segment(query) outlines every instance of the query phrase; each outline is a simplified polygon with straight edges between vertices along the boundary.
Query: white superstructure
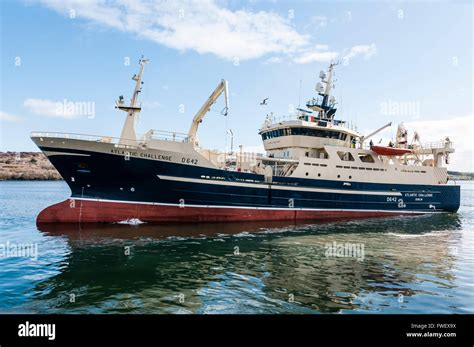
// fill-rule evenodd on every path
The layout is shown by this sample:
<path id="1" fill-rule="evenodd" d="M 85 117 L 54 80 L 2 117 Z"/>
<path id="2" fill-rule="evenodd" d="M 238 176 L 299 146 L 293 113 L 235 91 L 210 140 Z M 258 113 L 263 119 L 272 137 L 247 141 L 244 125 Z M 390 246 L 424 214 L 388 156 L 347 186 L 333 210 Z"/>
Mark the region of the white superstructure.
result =
<path id="1" fill-rule="evenodd" d="M 449 138 L 436 143 L 426 144 L 419 143 L 417 134 L 413 134 L 413 141 L 409 144 L 407 131 L 401 123 L 398 128 L 396 141 L 390 146 L 385 147 L 368 145 L 367 141 L 373 136 L 390 125 L 390 123 L 365 136 L 347 126 L 345 121 L 335 119 L 337 101 L 331 94 L 335 64 L 331 63 L 327 72 L 320 72 L 321 82 L 315 86 L 319 97 L 309 101 L 306 105 L 308 109 L 297 109 L 297 114 L 285 120 L 277 120 L 267 117 L 259 132 L 268 158 L 292 161 L 287 166 L 292 167 L 285 171 L 285 175 L 293 177 L 336 180 L 366 182 L 385 183 L 441 184 L 447 183 L 447 169 L 443 164 L 447 163 L 449 154 L 455 151 Z M 409 153 L 396 153 L 405 150 Z"/>

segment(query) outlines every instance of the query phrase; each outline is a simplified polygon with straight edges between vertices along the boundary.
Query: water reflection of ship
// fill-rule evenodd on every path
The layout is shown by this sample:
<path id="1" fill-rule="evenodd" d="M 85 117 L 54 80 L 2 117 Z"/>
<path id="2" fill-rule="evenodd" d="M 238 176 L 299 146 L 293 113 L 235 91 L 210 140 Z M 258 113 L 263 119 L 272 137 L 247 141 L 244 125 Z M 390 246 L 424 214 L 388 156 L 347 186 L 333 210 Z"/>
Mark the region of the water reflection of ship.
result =
<path id="1" fill-rule="evenodd" d="M 270 273 L 273 267 L 289 270 L 277 276 L 269 276 L 265 281 L 266 286 L 280 289 L 274 292 L 276 298 L 284 300 L 291 294 L 295 301 L 322 312 L 341 312 L 342 310 L 367 309 L 377 301 L 384 302 L 387 307 L 397 301 L 409 311 L 416 312 L 416 307 L 409 307 L 410 297 L 420 294 L 430 294 L 419 286 L 420 282 L 428 281 L 434 284 L 433 289 L 451 287 L 455 278 L 452 272 L 460 234 L 451 232 L 462 228 L 460 220 L 456 215 L 446 218 L 418 218 L 408 223 L 399 217 L 384 225 L 385 233 L 381 233 L 380 223 L 355 223 L 351 226 L 331 227 L 330 233 L 305 235 L 300 237 L 289 237 L 278 241 L 270 261 L 267 265 Z M 348 258 L 325 255 L 326 248 L 334 244 L 345 245 L 363 244 L 364 248 L 363 260 L 359 259 L 360 253 Z M 288 266 L 281 267 L 282 262 Z M 434 307 L 432 313 L 437 313 Z M 375 296 L 370 294 L 376 292 Z"/>
<path id="2" fill-rule="evenodd" d="M 243 232 L 252 233 L 266 230 L 279 229 L 292 229 L 308 224 L 289 221 L 262 221 L 258 222 L 230 223 L 191 223 L 169 224 L 150 224 L 146 223 L 138 225 L 122 224 L 90 223 L 77 224 L 69 223 L 38 223 L 37 226 L 39 230 L 48 235 L 55 236 L 65 236 L 72 241 L 79 239 L 85 241 L 89 239 L 94 240 L 98 238 L 131 239 L 142 238 L 150 238 L 161 239 L 171 237 L 191 237 L 225 235 L 231 235 Z M 320 222 L 312 225 L 323 224 L 328 223 Z"/>
<path id="3" fill-rule="evenodd" d="M 456 214 L 411 218 L 409 223 L 400 218 L 389 219 L 386 223 L 368 221 L 339 224 L 325 224 L 300 226 L 280 225 L 271 227 L 272 233 L 263 235 L 254 232 L 263 228 L 258 224 L 226 224 L 226 228 L 204 224 L 180 228 L 183 239 L 165 238 L 177 234 L 173 226 L 147 226 L 103 225 L 78 229 L 71 226 L 61 228 L 52 224 L 39 229 L 47 236 L 66 238 L 71 251 L 64 261 L 61 272 L 37 285 L 34 305 L 59 312 L 90 310 L 99 312 L 201 312 L 217 301 L 224 304 L 242 300 L 242 308 L 246 299 L 261 300 L 284 306 L 289 311 L 304 307 L 323 312 L 339 312 L 345 309 L 364 308 L 366 293 L 375 292 L 388 300 L 395 299 L 401 293 L 407 298 L 420 292 L 417 286 L 420 277 L 435 278 L 441 286 L 451 286 L 453 259 L 450 246 L 460 234 L 449 232 L 460 228 L 460 221 Z M 324 245 L 334 241 L 341 243 L 363 243 L 365 247 L 365 258 L 362 262 L 355 259 L 328 258 L 324 257 Z M 261 294 L 270 299 L 252 297 L 254 282 L 260 283 Z M 253 233 L 254 237 L 232 237 L 223 234 L 240 234 L 244 232 Z M 67 296 L 72 293 L 79 295 L 76 303 L 70 303 Z M 132 256 L 124 255 L 124 246 L 132 246 Z M 240 248 L 241 256 L 233 256 L 235 245 Z M 290 294 L 294 295 L 295 304 L 288 304 Z M 179 295 L 186 297 L 185 303 L 179 303 Z M 277 230 L 298 231 L 294 233 Z"/>

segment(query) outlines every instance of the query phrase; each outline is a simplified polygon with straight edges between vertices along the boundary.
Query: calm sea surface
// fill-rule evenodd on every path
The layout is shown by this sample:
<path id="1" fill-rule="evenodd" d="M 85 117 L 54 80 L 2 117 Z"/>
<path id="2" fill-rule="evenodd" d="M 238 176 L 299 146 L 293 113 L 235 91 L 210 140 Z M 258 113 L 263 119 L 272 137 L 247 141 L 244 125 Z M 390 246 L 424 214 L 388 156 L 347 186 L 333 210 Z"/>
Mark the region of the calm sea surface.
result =
<path id="1" fill-rule="evenodd" d="M 474 313 L 474 182 L 462 182 L 462 209 L 456 214 L 449 214 L 317 224 L 253 223 L 159 226 L 148 225 L 66 226 L 52 225 L 38 229 L 34 219 L 41 209 L 69 197 L 69 190 L 64 182 L 0 182 L 0 312 L 41 313 Z"/>

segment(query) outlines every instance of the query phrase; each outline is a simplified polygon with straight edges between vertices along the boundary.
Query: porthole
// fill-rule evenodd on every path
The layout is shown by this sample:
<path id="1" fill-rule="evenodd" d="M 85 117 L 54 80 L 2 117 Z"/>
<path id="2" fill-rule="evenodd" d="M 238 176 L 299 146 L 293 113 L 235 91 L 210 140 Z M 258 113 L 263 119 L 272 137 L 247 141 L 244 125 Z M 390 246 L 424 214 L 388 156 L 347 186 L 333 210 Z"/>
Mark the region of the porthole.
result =
<path id="1" fill-rule="evenodd" d="M 340 175 L 337 175 L 337 178 L 340 178 Z"/>
<path id="2" fill-rule="evenodd" d="M 132 187 L 129 189 L 133 192 L 136 190 L 134 189 L 136 188 Z"/>
<path id="3" fill-rule="evenodd" d="M 318 173 L 318 177 L 321 177 L 321 175 L 322 174 Z"/>
<path id="4" fill-rule="evenodd" d="M 310 175 L 308 174 L 310 173 L 306 172 L 306 176 Z"/>
<path id="5" fill-rule="evenodd" d="M 353 176 L 349 176 L 349 179 L 353 178 L 351 177 Z"/>

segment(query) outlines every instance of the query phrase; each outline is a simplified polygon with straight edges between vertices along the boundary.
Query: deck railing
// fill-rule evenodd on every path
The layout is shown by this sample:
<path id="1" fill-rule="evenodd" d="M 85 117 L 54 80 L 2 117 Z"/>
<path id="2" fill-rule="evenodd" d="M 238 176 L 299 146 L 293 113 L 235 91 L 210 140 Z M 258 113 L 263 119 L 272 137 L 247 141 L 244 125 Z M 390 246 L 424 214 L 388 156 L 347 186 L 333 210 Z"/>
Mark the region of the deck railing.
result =
<path id="1" fill-rule="evenodd" d="M 183 142 L 188 142 L 188 134 L 181 133 L 177 132 L 173 132 L 158 130 L 152 129 L 143 135 L 143 138 L 147 140 L 152 139 L 168 141 Z"/>
<path id="2" fill-rule="evenodd" d="M 261 126 L 261 130 L 265 129 L 269 125 L 289 121 L 307 121 L 316 124 L 320 126 L 328 127 L 335 126 L 341 126 L 357 132 L 357 128 L 351 123 L 348 123 L 344 121 L 336 119 L 321 119 L 317 118 L 314 114 L 307 114 L 302 112 L 286 115 L 269 115 Z"/>
<path id="3" fill-rule="evenodd" d="M 453 142 L 444 140 L 445 141 L 442 140 L 438 141 L 425 143 L 421 143 L 423 144 L 419 145 L 419 148 L 424 149 L 435 149 L 448 148 L 452 148 L 453 146 Z"/>
<path id="4" fill-rule="evenodd" d="M 43 137 L 52 138 L 57 138 L 74 139 L 87 141 L 98 142 L 117 143 L 122 139 L 118 137 L 114 137 L 99 135 L 82 134 L 74 133 L 50 132 L 33 132 L 29 135 L 32 137 L 43 138 Z"/>
<path id="5" fill-rule="evenodd" d="M 188 138 L 187 134 L 155 130 L 151 130 L 141 136 L 138 136 L 136 140 L 137 146 L 123 144 L 123 142 L 133 142 L 134 140 L 130 139 L 100 135 L 96 135 L 72 133 L 52 132 L 32 132 L 29 136 L 37 138 L 56 138 L 71 139 L 94 142 L 110 143 L 126 147 L 137 147 L 141 144 L 146 144 L 148 140 L 152 139 L 181 142 L 187 142 Z"/>

